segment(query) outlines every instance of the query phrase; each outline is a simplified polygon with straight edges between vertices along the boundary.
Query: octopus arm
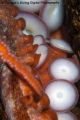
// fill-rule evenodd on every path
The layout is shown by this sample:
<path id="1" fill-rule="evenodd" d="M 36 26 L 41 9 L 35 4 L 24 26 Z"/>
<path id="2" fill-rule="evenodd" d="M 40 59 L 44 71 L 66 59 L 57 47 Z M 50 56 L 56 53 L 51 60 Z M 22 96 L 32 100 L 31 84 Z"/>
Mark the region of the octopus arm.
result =
<path id="1" fill-rule="evenodd" d="M 0 79 L 0 87 L 1 85 L 0 90 L 1 97 L 5 111 L 6 111 L 8 120 L 23 120 L 21 119 L 25 120 L 29 120 L 28 117 L 28 116 L 22 104 L 21 103 L 20 99 L 22 96 L 19 86 L 16 76 L 13 74 L 12 73 L 5 64 L 4 66 L 3 64 L 3 68 L 1 72 Z"/>

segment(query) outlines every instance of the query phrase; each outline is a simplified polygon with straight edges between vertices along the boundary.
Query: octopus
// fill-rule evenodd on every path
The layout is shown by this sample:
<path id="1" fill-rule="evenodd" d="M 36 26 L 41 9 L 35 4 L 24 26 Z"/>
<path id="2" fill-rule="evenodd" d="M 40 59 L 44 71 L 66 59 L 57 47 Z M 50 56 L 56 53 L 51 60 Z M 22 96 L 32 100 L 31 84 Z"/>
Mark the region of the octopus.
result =
<path id="1" fill-rule="evenodd" d="M 36 54 L 35 51 L 37 49 L 38 45 L 32 45 L 33 40 L 33 36 L 31 35 L 26 35 L 22 33 L 23 28 L 24 30 L 25 25 L 25 21 L 23 18 L 15 19 L 14 18 L 18 13 L 18 8 L 10 4 L 10 0 L 1 0 L 0 5 L 0 93 L 1 99 L 4 109 L 6 113 L 6 120 L 51 120 L 56 120 L 58 119 L 56 113 L 51 109 L 49 107 L 50 102 L 48 96 L 44 93 L 43 86 L 38 76 L 38 72 L 35 70 L 34 66 L 37 65 L 38 62 L 40 58 L 40 54 Z M 8 3 L 9 1 L 9 5 Z M 26 62 L 25 60 L 26 58 Z M 45 101 L 45 105 L 44 103 Z"/>
<path id="2" fill-rule="evenodd" d="M 16 17 L 19 11 L 17 7 L 12 4 L 11 5 L 11 0 L 1 0 L 0 5 L 0 92 L 1 102 L 5 111 L 6 115 L 5 120 L 58 120 L 58 117 L 55 111 L 50 108 L 50 100 L 46 93 L 44 92 L 44 88 L 47 83 L 51 81 L 51 77 L 48 73 L 48 70 L 47 70 L 50 65 L 50 63 L 54 60 L 58 58 L 67 58 L 67 54 L 64 52 L 53 48 L 47 43 L 50 49 L 48 58 L 44 64 L 38 69 L 36 69 L 36 65 L 37 65 L 40 59 L 41 54 L 39 54 L 35 52 L 37 49 L 39 45 L 37 44 L 33 44 L 34 39 L 33 35 L 27 35 L 22 32 L 22 30 L 24 30 L 26 24 L 24 19 L 22 18 L 14 19 L 15 15 Z M 52 32 L 50 36 L 52 38 L 63 38 L 67 41 L 67 38 L 65 34 L 66 33 L 62 26 L 57 32 L 54 32 L 54 37 Z M 73 56 L 74 59 L 70 58 L 68 58 L 75 62 L 77 57 Z M 77 65 L 79 64 L 77 59 Z"/>

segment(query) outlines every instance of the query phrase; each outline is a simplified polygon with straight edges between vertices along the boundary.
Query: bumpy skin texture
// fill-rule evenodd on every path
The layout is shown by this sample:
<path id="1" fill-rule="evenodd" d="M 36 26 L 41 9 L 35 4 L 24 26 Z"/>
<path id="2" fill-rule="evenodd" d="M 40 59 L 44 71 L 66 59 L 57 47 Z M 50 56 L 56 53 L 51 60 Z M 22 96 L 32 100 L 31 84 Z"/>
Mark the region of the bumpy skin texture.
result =
<path id="1" fill-rule="evenodd" d="M 18 82 L 16 76 L 13 74 L 12 73 L 7 67 L 8 66 L 4 65 L 3 66 L 1 77 L 0 80 L 1 78 L 1 96 L 5 110 L 7 114 L 8 120 L 23 120 L 21 119 L 25 120 L 29 118 L 28 117 L 25 110 L 20 101 L 20 97 L 22 97 L 22 94 L 21 94 Z"/>
<path id="2" fill-rule="evenodd" d="M 25 27 L 25 20 L 21 18 L 17 19 L 14 19 L 14 18 L 18 13 L 18 8 L 10 4 L 7 5 L 6 1 L 7 2 L 10 2 L 10 0 L 3 0 L 0 2 L 0 87 L 0 93 L 2 102 L 7 115 L 6 120 L 53 120 L 58 120 L 56 113 L 53 110 L 49 109 L 50 102 L 48 96 L 44 94 L 42 85 L 39 78 L 37 77 L 38 78 L 34 77 L 37 76 L 37 71 L 32 67 L 35 67 L 38 63 L 40 56 L 40 54 L 36 54 L 34 53 L 36 50 L 38 46 L 39 45 L 33 45 L 33 36 L 31 35 L 26 35 L 22 33 L 22 31 Z M 42 67 L 38 70 L 41 75 L 40 77 L 43 84 L 44 85 L 50 81 L 51 79 L 48 73 L 48 68 L 52 61 L 56 59 L 57 58 L 63 57 L 66 58 L 66 53 L 61 52 L 50 47 L 50 53 L 48 59 Z M 63 34 L 62 36 L 61 33 L 56 37 L 63 38 L 64 35 Z M 5 3 L 6 4 L 2 4 L 1 2 L 5 2 Z"/>
<path id="3" fill-rule="evenodd" d="M 2 0 L 0 3 L 0 59 L 1 57 L 0 62 L 0 94 L 2 102 L 3 105 L 7 115 L 6 120 L 30 120 L 34 119 L 35 120 L 54 120 L 52 119 L 57 120 L 57 116 L 55 112 L 52 110 L 51 114 L 48 115 L 49 108 L 48 110 L 49 104 L 50 103 L 47 95 L 43 94 L 43 89 L 39 78 L 34 77 L 37 75 L 37 71 L 31 67 L 35 67 L 39 61 L 40 55 L 34 53 L 38 46 L 39 45 L 32 45 L 33 40 L 33 36 L 32 35 L 28 35 L 28 36 L 22 33 L 23 28 L 24 30 L 25 24 L 25 20 L 21 18 L 17 20 L 14 19 L 14 16 L 16 16 L 18 12 L 18 8 L 10 4 L 7 5 L 7 3 L 10 3 L 10 0 Z M 27 46 L 27 50 L 26 48 Z M 52 114 L 53 112 L 53 116 Z"/>
<path id="4" fill-rule="evenodd" d="M 19 85 L 19 81 L 18 81 L 19 79 L 9 67 L 10 66 L 8 66 L 1 61 L 1 58 L 0 60 L 1 65 L 0 63 L 1 68 L 0 73 L 0 87 L 1 85 L 0 89 L 1 99 L 4 107 L 7 114 L 7 116 L 8 120 L 27 120 L 29 119 L 25 109 L 20 100 L 23 95 Z M 21 47 L 20 51 L 23 56 L 24 56 L 25 52 L 21 51 L 21 48 L 23 51 L 24 47 L 24 44 L 31 43 L 32 43 L 33 39 L 33 36 L 27 36 L 23 34 L 21 30 L 24 29 L 25 25 L 25 19 L 24 21 L 21 17 L 21 19 L 15 20 L 13 17 L 17 15 L 18 11 L 18 8 L 17 8 L 10 4 L 7 5 L 6 3 L 0 3 L 0 40 L 2 40 L 6 45 L 10 47 L 12 53 L 19 57 L 21 57 L 19 52 L 18 54 L 17 51 L 17 50 L 20 46 Z M 6 1 L 0 1 L 2 2 L 6 2 Z M 4 59 L 3 57 L 2 61 Z M 7 1 L 7 3 L 8 2 L 10 1 Z M 19 47 L 18 46 L 19 44 Z M 33 49 L 32 50 L 33 52 Z M 37 61 L 38 63 L 38 60 Z"/>
<path id="5" fill-rule="evenodd" d="M 5 64 L 2 63 L 1 66 L 0 83 L 1 89 L 0 87 L 1 97 L 2 101 L 7 114 L 7 119 L 10 120 L 23 120 L 21 119 L 25 120 L 29 118 L 28 117 L 25 110 L 20 101 L 20 97 L 22 96 L 21 93 L 19 86 L 19 84 L 17 80 L 18 79 Z M 13 18 L 13 14 L 14 14 L 15 16 L 16 12 L 15 10 L 14 13 L 10 12 L 13 11 L 10 9 L 14 7 L 12 5 L 0 4 L 0 38 L 11 48 L 13 53 L 15 53 L 15 48 L 16 50 L 14 43 L 16 40 L 14 42 L 15 37 L 16 37 L 17 40 L 17 36 L 19 37 L 17 34 L 18 34 L 18 31 L 16 30 L 20 29 L 18 27 L 16 23 L 16 26 L 14 26 L 14 22 L 15 22 Z M 14 32 L 15 30 L 16 35 L 16 36 L 15 36 Z M 17 29 L 15 29 L 15 27 L 17 28 L 19 29 Z M 14 9 L 16 10 L 18 9 Z"/>

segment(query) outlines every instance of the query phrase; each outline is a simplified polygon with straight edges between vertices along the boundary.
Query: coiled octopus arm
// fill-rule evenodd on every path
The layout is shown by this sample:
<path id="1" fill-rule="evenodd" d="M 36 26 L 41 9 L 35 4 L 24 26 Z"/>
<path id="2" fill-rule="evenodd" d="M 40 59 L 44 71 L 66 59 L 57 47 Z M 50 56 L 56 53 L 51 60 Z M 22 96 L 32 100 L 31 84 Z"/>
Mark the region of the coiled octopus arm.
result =
<path id="1" fill-rule="evenodd" d="M 41 82 L 40 83 L 39 77 L 36 70 L 32 67 L 35 67 L 38 63 L 40 56 L 40 54 L 36 54 L 35 52 L 38 46 L 39 45 L 33 45 L 33 36 L 31 35 L 26 35 L 22 33 L 22 31 L 25 27 L 25 20 L 21 18 L 17 19 L 14 19 L 14 18 L 18 13 L 18 8 L 10 4 L 7 5 L 7 2 L 10 2 L 10 0 L 1 0 L 0 3 L 0 69 L 0 90 L 1 100 L 7 115 L 7 116 L 6 120 L 51 120 L 58 120 L 56 113 L 53 110 L 49 109 L 50 102 L 48 96 L 45 94 L 44 94 Z M 5 2 L 4 3 L 4 4 L 1 3 Z"/>
<path id="2" fill-rule="evenodd" d="M 10 53 L 10 49 L 2 42 L 1 41 L 0 39 L 0 54 L 2 61 L 8 65 L 15 73 L 16 74 L 23 80 L 25 81 L 23 82 L 27 82 L 27 84 L 31 87 L 29 88 L 33 88 L 31 89 L 35 91 L 35 94 L 36 92 L 39 97 L 40 100 L 41 97 L 43 92 L 42 87 L 39 83 L 37 79 L 24 67 L 23 66 L 18 60 L 15 56 Z"/>
<path id="3" fill-rule="evenodd" d="M 22 104 L 21 99 L 24 96 L 20 88 L 19 82 L 20 80 L 23 82 L 20 82 L 26 86 L 28 86 L 31 88 L 27 91 L 33 91 L 29 93 L 28 94 L 29 95 L 31 94 L 32 98 L 34 96 L 33 100 L 38 101 L 42 98 L 43 94 L 42 86 L 41 85 L 37 79 L 38 78 L 35 78 L 33 74 L 30 72 L 31 70 L 28 71 L 28 69 L 32 69 L 28 67 L 27 66 L 26 64 L 26 68 L 19 62 L 18 62 L 19 60 L 12 54 L 16 54 L 17 57 L 18 55 L 16 52 L 18 48 L 17 47 L 18 43 L 22 45 L 22 44 L 26 43 L 32 43 L 33 39 L 33 37 L 22 34 L 21 30 L 24 29 L 25 23 L 23 19 L 14 20 L 14 18 L 13 17 L 17 15 L 18 11 L 18 8 L 10 4 L 8 6 L 6 3 L 4 4 L 0 4 L 0 58 L 0 68 L 1 66 L 0 75 L 0 89 L 1 99 L 3 103 L 4 108 L 7 114 L 8 120 L 27 120 L 29 119 L 25 109 Z M 22 53 L 23 56 L 25 54 L 25 50 L 23 50 Z M 34 47 L 29 47 L 30 50 L 33 50 Z M 10 46 L 12 53 L 10 51 L 9 47 L 6 46 Z M 7 2 L 4 0 L 1 2 Z M 27 93 L 25 95 L 27 96 Z M 2 58 L 2 62 L 1 60 Z M 28 89 L 27 87 L 26 89 Z M 23 40 L 23 43 L 22 42 Z"/>

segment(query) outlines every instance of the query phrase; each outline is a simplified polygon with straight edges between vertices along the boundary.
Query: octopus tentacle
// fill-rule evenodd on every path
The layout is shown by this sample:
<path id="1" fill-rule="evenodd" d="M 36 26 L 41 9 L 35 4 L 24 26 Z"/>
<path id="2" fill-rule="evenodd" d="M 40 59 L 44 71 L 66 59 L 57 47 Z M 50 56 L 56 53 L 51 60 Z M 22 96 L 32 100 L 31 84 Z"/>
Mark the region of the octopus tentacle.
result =
<path id="1" fill-rule="evenodd" d="M 23 68 L 23 66 L 14 55 L 10 53 L 10 49 L 2 42 L 0 40 L 0 54 L 1 58 L 5 64 L 6 63 L 20 78 L 23 78 L 21 79 L 27 82 L 27 83 L 31 88 L 31 89 L 35 91 L 39 97 L 38 97 L 40 100 L 43 94 L 43 90 L 42 87 L 39 83 L 35 77 L 33 77 L 33 76 L 27 69 L 26 70 L 24 66 Z"/>
<path id="2" fill-rule="evenodd" d="M 20 54 L 20 56 L 25 54 L 26 53 L 31 53 L 35 52 L 38 46 L 37 44 L 35 45 L 29 44 L 27 45 L 21 45 L 20 47 L 20 45 L 17 47 L 16 54 L 18 54 L 18 57 Z M 22 50 L 20 51 L 19 52 L 20 49 Z M 20 48 L 24 48 L 22 49 Z"/>
<path id="3" fill-rule="evenodd" d="M 15 75 L 13 74 L 12 73 L 5 64 L 3 65 L 2 74 L 0 76 L 0 93 L 2 102 L 4 106 L 4 108 L 7 114 L 6 119 L 7 120 L 29 120 L 28 117 L 27 113 L 26 113 L 25 109 L 20 100 L 20 99 L 22 96 L 22 94 L 19 87 L 18 81 Z"/>
<path id="4" fill-rule="evenodd" d="M 38 63 L 41 55 L 39 54 L 34 54 L 36 53 L 32 54 L 26 54 L 20 58 L 21 63 L 24 63 L 29 65 L 33 67 L 35 67 Z"/>
<path id="5" fill-rule="evenodd" d="M 32 69 L 35 69 L 28 65 L 29 64 L 35 67 L 39 60 L 40 54 L 35 53 L 35 51 L 38 45 L 33 45 L 34 39 L 32 35 L 27 35 L 23 34 L 22 30 L 24 29 L 25 25 L 25 20 L 21 18 L 17 19 L 18 20 L 14 19 L 14 16 L 18 13 L 18 9 L 12 5 L 10 3 L 8 6 L 6 2 L 10 2 L 12 0 L 1 0 L 5 2 L 6 3 L 2 5 L 0 4 L 0 28 L 0 57 L 4 65 L 3 66 L 1 70 L 1 76 L 0 74 L 1 80 L 1 95 L 2 101 L 8 117 L 8 120 L 30 120 L 34 119 L 36 120 L 53 119 L 54 114 L 54 110 L 53 112 L 53 116 L 51 115 L 45 116 L 49 113 L 44 109 L 50 108 L 49 107 L 49 101 L 48 97 L 44 95 L 42 85 L 40 81 L 39 82 L 39 77 L 37 73 L 38 72 Z M 57 120 L 57 116 L 55 114 L 55 119 Z M 23 61 L 22 59 L 25 57 L 25 58 Z M 30 62 L 25 62 L 25 60 Z M 27 46 L 27 50 L 26 48 Z M 37 59 L 37 63 L 36 61 Z M 45 106 L 44 104 L 45 102 Z"/>

